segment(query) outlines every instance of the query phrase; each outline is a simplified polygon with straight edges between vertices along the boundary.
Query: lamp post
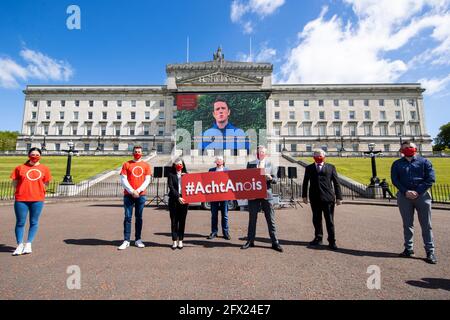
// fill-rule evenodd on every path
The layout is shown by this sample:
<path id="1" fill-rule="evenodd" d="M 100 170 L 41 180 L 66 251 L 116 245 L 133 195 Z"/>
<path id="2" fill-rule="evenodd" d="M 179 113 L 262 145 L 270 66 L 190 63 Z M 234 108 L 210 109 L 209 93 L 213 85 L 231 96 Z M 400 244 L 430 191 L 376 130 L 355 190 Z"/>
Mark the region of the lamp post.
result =
<path id="1" fill-rule="evenodd" d="M 283 137 L 283 147 L 282 152 L 287 152 L 285 138 L 287 137 Z"/>
<path id="2" fill-rule="evenodd" d="M 66 171 L 66 175 L 64 176 L 62 184 L 65 185 L 72 185 L 74 184 L 73 181 L 71 174 L 71 163 L 72 157 L 74 153 L 78 153 L 78 151 L 74 150 L 74 144 L 71 140 L 70 142 L 68 142 L 69 149 L 68 150 L 64 150 L 62 151 L 67 152 L 68 156 L 67 161 Z"/>
<path id="3" fill-rule="evenodd" d="M 374 187 L 379 185 L 380 181 L 380 180 L 377 176 L 376 161 L 375 159 L 377 155 L 381 153 L 383 151 L 374 151 L 376 145 L 374 144 L 376 143 L 371 143 L 368 145 L 369 151 L 364 152 L 364 154 L 366 154 L 370 156 L 371 158 L 372 176 L 370 180 L 370 184 L 369 187 Z"/>
<path id="4" fill-rule="evenodd" d="M 340 149 L 341 155 L 342 157 L 342 152 L 344 152 L 345 151 L 344 146 L 344 139 L 342 135 L 341 136 L 341 148 Z"/>
<path id="5" fill-rule="evenodd" d="M 100 144 L 101 138 L 99 135 L 97 141 L 97 146 L 96 151 L 101 151 Z"/>
<path id="6" fill-rule="evenodd" d="M 153 134 L 153 142 L 152 151 L 154 152 L 156 149 L 156 136 L 157 135 Z"/>
<path id="7" fill-rule="evenodd" d="M 46 151 L 46 134 L 44 134 L 43 141 L 43 143 L 41 145 L 41 149 L 42 151 Z"/>

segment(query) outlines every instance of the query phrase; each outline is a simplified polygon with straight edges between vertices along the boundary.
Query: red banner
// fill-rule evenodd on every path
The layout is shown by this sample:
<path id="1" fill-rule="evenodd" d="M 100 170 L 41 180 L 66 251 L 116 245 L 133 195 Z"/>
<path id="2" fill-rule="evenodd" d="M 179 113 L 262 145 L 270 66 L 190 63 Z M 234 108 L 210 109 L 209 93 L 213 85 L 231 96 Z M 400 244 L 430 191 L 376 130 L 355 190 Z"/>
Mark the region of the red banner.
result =
<path id="1" fill-rule="evenodd" d="M 245 199 L 259 199 L 267 197 L 267 188 L 265 174 L 259 169 L 246 169 L 244 170 L 237 170 L 218 172 L 212 172 L 188 174 L 182 176 L 182 196 L 187 203 L 200 202 L 206 202 L 232 200 Z"/>
<path id="2" fill-rule="evenodd" d="M 177 94 L 176 99 L 177 110 L 195 110 L 197 107 L 197 101 L 198 95 L 194 94 Z"/>

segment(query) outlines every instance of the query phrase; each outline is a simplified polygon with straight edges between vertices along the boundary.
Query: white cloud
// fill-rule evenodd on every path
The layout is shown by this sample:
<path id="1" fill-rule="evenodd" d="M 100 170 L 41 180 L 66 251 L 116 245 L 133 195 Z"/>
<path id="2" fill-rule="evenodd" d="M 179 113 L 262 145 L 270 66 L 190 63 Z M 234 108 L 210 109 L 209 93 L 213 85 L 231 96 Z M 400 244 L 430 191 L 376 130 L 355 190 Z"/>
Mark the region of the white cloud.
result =
<path id="1" fill-rule="evenodd" d="M 422 86 L 426 89 L 425 94 L 428 95 L 432 95 L 442 91 L 446 89 L 450 84 L 450 73 L 448 76 L 441 78 L 436 78 L 428 79 L 424 78 L 417 81 L 422 84 Z"/>
<path id="2" fill-rule="evenodd" d="M 250 62 L 272 62 L 276 61 L 277 54 L 277 50 L 273 48 L 269 47 L 267 42 L 263 42 L 260 46 L 259 50 L 254 54 L 253 53 L 251 57 L 250 54 L 240 53 L 238 55 L 238 59 L 239 61 Z"/>
<path id="3" fill-rule="evenodd" d="M 432 30 L 431 37 L 439 43 L 435 48 L 421 55 L 434 58 L 439 57 L 443 62 L 450 59 L 448 55 L 450 46 L 450 27 L 449 0 L 343 0 L 350 5 L 357 19 L 353 24 L 350 20 L 345 21 L 336 14 L 329 19 L 325 18 L 328 8 L 324 8 L 318 18 L 307 23 L 300 33 L 297 45 L 289 50 L 285 63 L 281 67 L 280 81 L 291 83 L 335 83 L 394 82 L 408 71 L 414 68 L 414 64 L 399 58 L 394 59 L 386 58 L 387 54 L 406 46 L 424 30 Z"/>
<path id="4" fill-rule="evenodd" d="M 248 15 L 252 14 L 262 19 L 273 14 L 280 7 L 285 4 L 285 0 L 233 0 L 231 5 L 230 18 L 233 23 L 237 23 L 241 25 L 245 34 L 253 33 L 254 29 L 254 24 Z"/>
<path id="5" fill-rule="evenodd" d="M 0 87 L 9 88 L 16 88 L 20 86 L 19 81 L 23 81 L 31 79 L 61 81 L 67 81 L 72 77 L 74 72 L 71 66 L 67 62 L 54 59 L 40 52 L 25 48 L 20 51 L 20 55 L 26 63 L 25 65 L 21 65 L 15 61 L 9 58 L 0 58 Z"/>

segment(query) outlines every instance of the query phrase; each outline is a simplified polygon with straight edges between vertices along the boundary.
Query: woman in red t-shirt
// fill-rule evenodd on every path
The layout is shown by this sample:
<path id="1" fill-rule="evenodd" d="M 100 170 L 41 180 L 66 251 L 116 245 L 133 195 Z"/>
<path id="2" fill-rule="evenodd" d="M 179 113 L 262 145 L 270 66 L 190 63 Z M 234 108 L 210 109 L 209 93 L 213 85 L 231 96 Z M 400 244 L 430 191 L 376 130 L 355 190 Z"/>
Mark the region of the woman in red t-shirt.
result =
<path id="1" fill-rule="evenodd" d="M 15 200 L 14 207 L 16 218 L 15 234 L 18 246 L 12 255 L 30 254 L 32 251 L 31 245 L 38 229 L 38 221 L 44 205 L 46 187 L 52 178 L 49 169 L 40 163 L 41 151 L 39 148 L 31 148 L 28 153 L 29 160 L 24 164 L 17 166 L 11 174 L 12 183 L 15 188 Z M 30 223 L 27 244 L 23 243 L 24 232 L 28 211 L 30 214 Z"/>

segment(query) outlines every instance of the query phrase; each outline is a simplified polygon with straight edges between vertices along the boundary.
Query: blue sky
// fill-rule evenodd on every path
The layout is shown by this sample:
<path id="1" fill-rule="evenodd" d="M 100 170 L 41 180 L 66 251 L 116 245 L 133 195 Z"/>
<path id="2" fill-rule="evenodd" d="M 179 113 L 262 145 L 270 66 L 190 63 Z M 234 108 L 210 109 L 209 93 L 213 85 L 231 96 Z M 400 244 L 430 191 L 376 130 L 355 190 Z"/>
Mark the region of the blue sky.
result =
<path id="1" fill-rule="evenodd" d="M 208 61 L 220 44 L 227 60 L 268 61 L 274 63 L 275 80 L 284 83 L 324 83 L 421 82 L 426 89 L 425 112 L 427 129 L 433 138 L 438 133 L 439 127 L 450 120 L 450 107 L 447 102 L 450 97 L 450 0 L 233 0 L 120 1 L 104 0 L 87 1 L 1 0 L 0 8 L 0 130 L 20 130 L 24 99 L 22 91 L 27 84 L 165 84 L 165 64 L 186 62 L 186 38 L 190 38 L 190 61 Z M 68 7 L 73 4 L 81 9 L 81 30 L 69 30 L 66 25 Z M 252 56 L 249 55 L 250 39 L 252 43 Z"/>

